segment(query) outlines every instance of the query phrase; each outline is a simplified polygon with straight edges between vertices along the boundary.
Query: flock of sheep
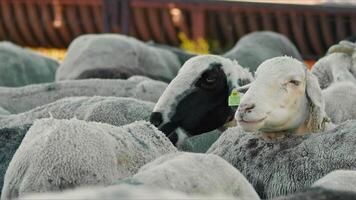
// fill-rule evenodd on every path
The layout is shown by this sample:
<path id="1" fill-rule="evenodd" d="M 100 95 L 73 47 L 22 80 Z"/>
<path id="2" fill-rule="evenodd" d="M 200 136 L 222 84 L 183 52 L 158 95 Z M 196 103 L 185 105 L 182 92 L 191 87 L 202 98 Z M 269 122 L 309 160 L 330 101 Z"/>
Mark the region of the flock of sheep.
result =
<path id="1" fill-rule="evenodd" d="M 314 64 L 312 70 L 308 70 L 295 46 L 284 36 L 271 32 L 255 32 L 242 37 L 233 49 L 222 55 L 196 55 L 170 46 L 142 42 L 134 38 L 117 34 L 83 35 L 73 41 L 63 62 L 59 62 L 6 42 L 0 42 L 0 182 L 1 200 L 20 199 L 226 199 L 249 200 L 271 199 L 280 200 L 314 199 L 318 200 L 347 200 L 356 199 L 356 165 L 356 69 L 356 44 L 351 41 L 343 41 L 330 47 L 326 55 Z"/>

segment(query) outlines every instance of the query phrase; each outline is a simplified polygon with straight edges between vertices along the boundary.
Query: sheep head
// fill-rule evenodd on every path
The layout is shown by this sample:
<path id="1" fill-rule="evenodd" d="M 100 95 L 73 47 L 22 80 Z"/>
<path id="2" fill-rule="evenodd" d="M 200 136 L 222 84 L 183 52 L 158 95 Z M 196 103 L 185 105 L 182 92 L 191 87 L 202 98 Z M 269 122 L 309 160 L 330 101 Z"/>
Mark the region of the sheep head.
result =
<path id="1" fill-rule="evenodd" d="M 233 120 L 236 108 L 228 106 L 228 97 L 233 88 L 236 88 L 252 81 L 252 75 L 245 69 L 244 69 L 235 62 L 219 56 L 208 55 L 197 56 L 190 59 L 183 65 L 178 74 L 170 83 L 158 101 L 151 115 L 150 121 L 170 138 L 173 143 L 176 143 L 177 138 L 173 137 L 175 129 L 182 130 L 189 135 L 196 135 L 213 130 L 222 126 L 228 121 Z"/>
<path id="2" fill-rule="evenodd" d="M 287 56 L 273 58 L 265 61 L 257 68 L 255 81 L 250 84 L 249 88 L 241 100 L 240 105 L 235 116 L 239 124 L 245 131 L 254 132 L 259 130 L 267 136 L 271 138 L 279 136 L 286 132 L 298 134 L 302 134 L 308 132 L 316 132 L 323 129 L 325 115 L 324 106 L 324 102 L 318 82 L 316 78 L 312 73 L 308 71 L 305 65 L 299 61 Z"/>

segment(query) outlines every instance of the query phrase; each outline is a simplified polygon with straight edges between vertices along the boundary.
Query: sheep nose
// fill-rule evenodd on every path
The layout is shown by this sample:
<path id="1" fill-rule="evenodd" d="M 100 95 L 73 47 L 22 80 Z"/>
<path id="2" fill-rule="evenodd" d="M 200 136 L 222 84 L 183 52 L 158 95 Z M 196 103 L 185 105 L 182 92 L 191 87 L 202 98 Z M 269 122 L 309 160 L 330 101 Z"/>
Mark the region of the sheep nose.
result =
<path id="1" fill-rule="evenodd" d="M 157 127 L 161 125 L 163 121 L 163 118 L 161 113 L 159 112 L 152 112 L 150 117 L 150 121 L 153 125 Z"/>
<path id="2" fill-rule="evenodd" d="M 253 103 L 249 103 L 251 104 L 243 104 L 239 105 L 238 110 L 239 113 L 249 113 L 255 108 L 255 104 Z"/>

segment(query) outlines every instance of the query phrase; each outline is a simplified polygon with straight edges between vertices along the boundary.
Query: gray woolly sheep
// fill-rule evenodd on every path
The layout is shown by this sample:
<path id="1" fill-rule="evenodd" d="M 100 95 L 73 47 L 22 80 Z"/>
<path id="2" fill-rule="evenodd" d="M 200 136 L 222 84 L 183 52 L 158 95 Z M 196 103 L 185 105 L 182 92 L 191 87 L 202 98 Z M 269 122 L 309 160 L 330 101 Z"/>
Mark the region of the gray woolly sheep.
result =
<path id="1" fill-rule="evenodd" d="M 337 190 L 332 190 L 323 188 L 313 187 L 314 188 L 309 188 L 301 192 L 296 193 L 291 195 L 280 197 L 272 200 L 355 200 L 356 198 L 356 193 L 354 192 L 341 191 Z"/>
<path id="2" fill-rule="evenodd" d="M 23 138 L 29 129 L 31 125 L 23 125 L 25 126 L 18 127 L 0 128 L 0 156 L 1 160 L 0 165 L 0 196 L 3 185 L 3 182 L 6 170 L 13 156 L 21 142 Z"/>
<path id="3" fill-rule="evenodd" d="M 177 56 L 172 52 L 168 50 L 148 45 L 134 38 L 123 35 L 113 34 L 90 34 L 77 37 L 70 45 L 67 54 L 63 62 L 58 69 L 56 73 L 56 80 L 68 80 L 84 78 L 126 78 L 135 75 L 144 75 L 158 80 L 169 81 L 174 78 L 179 69 L 181 64 Z"/>
<path id="4" fill-rule="evenodd" d="M 190 136 L 199 134 L 210 131 L 223 126 L 227 122 L 232 120 L 237 106 L 228 106 L 228 98 L 232 90 L 251 82 L 254 79 L 247 69 L 243 69 L 236 61 L 232 61 L 226 58 L 214 55 L 204 55 L 191 58 L 183 65 L 178 74 L 170 83 L 158 101 L 152 113 L 150 121 L 169 137 L 173 143 L 177 143 L 177 138 L 174 132 L 184 132 Z"/>
<path id="5" fill-rule="evenodd" d="M 1 199 L 4 200 L 16 198 L 27 193 L 54 191 L 58 191 L 79 186 L 92 185 L 107 185 L 118 179 L 127 177 L 135 174 L 140 167 L 158 157 L 164 154 L 178 151 L 163 134 L 150 124 L 142 121 L 119 127 L 101 123 L 93 122 L 87 122 L 75 119 L 69 120 L 42 119 L 36 121 L 27 133 L 12 159 L 5 174 L 4 184 Z"/>
<path id="6" fill-rule="evenodd" d="M 159 81 L 155 81 L 145 77 L 135 76 L 125 80 L 110 80 L 94 79 L 86 80 L 64 81 L 53 83 L 33 85 L 20 88 L 4 88 L 0 87 L 0 106 L 7 110 L 13 114 L 24 112 L 32 109 L 36 107 L 44 105 L 65 97 L 84 96 L 105 96 L 128 97 L 139 99 L 152 102 L 156 102 L 159 98 L 168 84 Z"/>
<path id="7" fill-rule="evenodd" d="M 356 84 L 351 82 L 341 82 L 339 83 L 334 83 L 327 88 L 322 91 L 323 96 L 325 100 L 325 112 L 332 122 L 337 124 L 351 119 L 356 119 Z"/>
<path id="8" fill-rule="evenodd" d="M 23 48 L 13 44 L 9 42 L 0 42 L 0 86 L 15 87 L 22 86 L 30 84 L 48 82 L 53 82 L 55 77 L 55 73 L 59 63 L 53 59 L 43 56 L 32 51 Z"/>
<path id="9" fill-rule="evenodd" d="M 265 137 L 272 138 L 283 136 L 285 132 L 293 133 L 300 135 L 311 132 L 318 132 L 326 130 L 329 126 L 326 114 L 324 108 L 324 101 L 320 87 L 316 78 L 312 73 L 308 71 L 305 65 L 296 59 L 289 57 L 276 57 L 265 61 L 259 66 L 256 72 L 256 80 L 250 84 L 247 91 L 242 98 L 236 113 L 235 117 L 239 124 L 245 131 L 252 132 L 260 130 Z"/>
<path id="10" fill-rule="evenodd" d="M 218 156 L 212 155 L 192 153 L 184 153 L 180 152 L 165 155 L 141 167 L 137 174 L 133 175 L 132 177 L 122 181 L 123 182 L 132 182 L 136 184 L 142 184 L 150 186 L 154 186 L 160 188 L 169 189 L 182 192 L 189 194 L 206 195 L 221 194 L 230 195 L 242 200 L 260 200 L 255 190 L 242 174 L 230 164 Z"/>
<path id="11" fill-rule="evenodd" d="M 255 72 L 257 68 L 262 62 L 266 60 L 274 57 L 287 55 L 295 58 L 302 61 L 301 55 L 295 46 L 288 38 L 281 34 L 269 31 L 261 31 L 248 34 L 242 37 L 232 49 L 221 56 L 235 60 L 237 60 L 242 67 L 248 68 L 251 72 Z"/>
<path id="12" fill-rule="evenodd" d="M 76 200 L 74 199 L 96 200 L 100 199 L 111 200 L 150 200 L 154 199 L 161 200 L 200 200 L 215 200 L 219 199 L 228 200 L 241 200 L 239 198 L 223 195 L 190 195 L 182 193 L 177 191 L 167 190 L 160 188 L 151 187 L 139 185 L 115 185 L 117 186 L 97 187 L 81 188 L 70 191 L 66 191 L 59 193 L 34 194 L 23 197 L 20 197 L 20 200 L 46 200 L 71 199 Z"/>
<path id="13" fill-rule="evenodd" d="M 75 118 L 80 120 L 101 122 L 117 126 L 125 125 L 136 121 L 143 120 L 148 121 L 154 106 L 154 103 L 135 99 L 134 98 L 116 97 L 100 97 L 97 96 L 93 97 L 74 97 L 64 98 L 49 104 L 44 105 L 23 113 L 15 114 L 0 118 L 0 127 L 17 127 L 26 124 L 32 124 L 37 119 L 52 117 L 56 119 L 68 119 Z"/>
<path id="14" fill-rule="evenodd" d="M 324 89 L 330 86 L 332 83 L 346 81 L 350 81 L 356 83 L 355 76 L 356 78 L 356 44 L 346 41 L 342 41 L 338 44 L 334 45 L 330 47 L 326 55 L 315 63 L 312 69 L 312 73 L 317 77 L 321 88 Z"/>
<path id="15" fill-rule="evenodd" d="M 294 193 L 305 189 L 309 187 L 316 181 L 327 174 L 338 169 L 347 169 L 356 170 L 356 138 L 355 134 L 356 128 L 356 121 L 352 120 L 343 123 L 332 129 L 325 132 L 306 134 L 301 136 L 290 133 L 285 133 L 284 137 L 272 140 L 266 139 L 262 134 L 246 132 L 240 127 L 230 128 L 221 135 L 208 151 L 208 153 L 212 153 L 222 157 L 237 168 L 255 188 L 261 198 L 271 198 Z"/>

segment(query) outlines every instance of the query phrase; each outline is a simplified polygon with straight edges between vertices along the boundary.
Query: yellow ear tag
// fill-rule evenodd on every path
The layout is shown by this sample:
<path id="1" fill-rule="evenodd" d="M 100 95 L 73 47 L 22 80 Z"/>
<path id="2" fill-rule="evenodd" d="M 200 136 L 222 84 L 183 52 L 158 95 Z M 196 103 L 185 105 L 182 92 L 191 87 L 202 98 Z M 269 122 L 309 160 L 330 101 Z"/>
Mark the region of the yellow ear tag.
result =
<path id="1" fill-rule="evenodd" d="M 240 102 L 240 95 L 238 91 L 234 88 L 231 92 L 231 93 L 228 99 L 228 106 L 238 106 Z"/>

